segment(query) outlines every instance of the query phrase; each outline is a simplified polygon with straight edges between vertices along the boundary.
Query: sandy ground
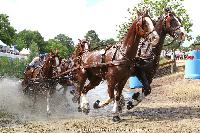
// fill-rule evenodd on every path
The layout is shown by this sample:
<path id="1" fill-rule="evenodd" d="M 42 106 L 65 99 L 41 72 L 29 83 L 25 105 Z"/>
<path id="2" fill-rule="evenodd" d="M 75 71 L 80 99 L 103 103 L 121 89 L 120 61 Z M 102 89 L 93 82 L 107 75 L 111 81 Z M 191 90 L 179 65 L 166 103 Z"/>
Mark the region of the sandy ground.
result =
<path id="1" fill-rule="evenodd" d="M 77 110 L 73 109 L 64 114 L 64 111 L 59 113 L 59 111 L 51 117 L 47 118 L 39 114 L 35 113 L 35 115 L 31 114 L 30 118 L 25 119 L 21 118 L 23 113 L 19 113 L 19 109 L 16 114 L 12 113 L 12 116 L 6 115 L 3 120 L 0 115 L 1 120 L 0 123 L 0 132 L 34 132 L 38 133 L 42 132 L 49 133 L 74 133 L 91 132 L 95 133 L 102 132 L 110 132 L 108 133 L 117 132 L 137 132 L 141 133 L 145 132 L 154 132 L 158 133 L 163 132 L 169 133 L 176 132 L 200 132 L 200 80 L 194 79 L 196 80 L 184 79 L 184 72 L 179 72 L 172 75 L 159 78 L 155 79 L 152 84 L 152 93 L 143 100 L 138 106 L 131 110 L 124 109 L 123 113 L 121 115 L 122 121 L 118 123 L 113 123 L 111 119 L 111 115 L 109 107 L 102 109 L 99 111 L 95 110 L 91 110 L 91 112 L 88 116 L 77 112 Z"/>

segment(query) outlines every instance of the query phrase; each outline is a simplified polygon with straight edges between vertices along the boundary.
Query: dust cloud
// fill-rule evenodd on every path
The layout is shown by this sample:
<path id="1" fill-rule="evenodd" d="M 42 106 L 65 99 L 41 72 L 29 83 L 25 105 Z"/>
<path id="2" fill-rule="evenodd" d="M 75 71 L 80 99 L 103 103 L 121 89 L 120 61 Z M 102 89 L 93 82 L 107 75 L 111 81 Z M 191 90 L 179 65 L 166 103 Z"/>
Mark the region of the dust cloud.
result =
<path id="1" fill-rule="evenodd" d="M 53 94 L 50 100 L 50 104 L 51 116 L 47 118 L 46 109 L 46 97 L 45 95 L 41 96 L 37 96 L 37 100 L 35 108 L 33 108 L 33 97 L 28 96 L 23 94 L 21 85 L 21 81 L 19 79 L 11 78 L 4 78 L 0 79 L 0 110 L 4 110 L 19 118 L 21 119 L 19 120 L 41 120 L 52 119 L 73 118 L 79 118 L 85 116 L 85 114 L 78 112 L 77 107 L 78 109 L 78 104 L 72 102 L 72 98 L 73 96 L 68 92 L 70 91 L 69 87 L 68 87 L 66 95 L 67 99 L 64 98 L 63 93 L 63 89 L 58 89 L 62 86 L 57 85 L 57 90 L 55 94 Z M 108 96 L 107 89 L 107 85 L 105 82 L 88 92 L 87 96 L 90 106 L 90 111 L 89 116 L 103 116 L 108 115 L 108 117 L 111 113 L 112 104 L 104 108 L 100 109 L 97 110 L 92 108 L 93 103 L 97 100 L 105 100 Z"/>
<path id="2" fill-rule="evenodd" d="M 21 81 L 19 79 L 9 78 L 4 78 L 0 79 L 0 109 L 18 117 L 23 120 L 30 120 L 47 119 L 46 108 L 46 97 L 45 95 L 41 96 L 37 96 L 37 100 L 35 108 L 33 108 L 33 97 L 29 96 L 23 94 L 21 85 Z M 55 94 L 53 94 L 50 100 L 50 101 L 51 118 L 61 118 L 72 117 L 77 116 L 78 112 L 77 111 L 77 105 L 76 103 L 72 103 L 72 97 L 69 92 L 69 88 L 67 91 L 67 95 L 66 93 L 67 100 L 64 98 L 63 93 L 63 89 L 58 89 Z M 57 88 L 61 87 L 62 86 L 57 86 Z"/>

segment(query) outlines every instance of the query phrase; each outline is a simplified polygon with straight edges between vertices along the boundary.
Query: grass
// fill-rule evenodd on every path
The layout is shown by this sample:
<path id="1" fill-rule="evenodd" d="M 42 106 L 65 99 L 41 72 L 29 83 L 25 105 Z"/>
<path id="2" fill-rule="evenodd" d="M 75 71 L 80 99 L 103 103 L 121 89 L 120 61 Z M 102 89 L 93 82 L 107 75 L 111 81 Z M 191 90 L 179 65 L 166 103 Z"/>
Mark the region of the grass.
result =
<path id="1" fill-rule="evenodd" d="M 160 58 L 159 64 L 162 64 L 167 62 L 171 60 L 166 58 L 165 58 L 161 57 L 163 58 Z"/>
<path id="2" fill-rule="evenodd" d="M 0 119 L 13 118 L 13 115 L 12 115 L 5 110 L 0 110 Z"/>

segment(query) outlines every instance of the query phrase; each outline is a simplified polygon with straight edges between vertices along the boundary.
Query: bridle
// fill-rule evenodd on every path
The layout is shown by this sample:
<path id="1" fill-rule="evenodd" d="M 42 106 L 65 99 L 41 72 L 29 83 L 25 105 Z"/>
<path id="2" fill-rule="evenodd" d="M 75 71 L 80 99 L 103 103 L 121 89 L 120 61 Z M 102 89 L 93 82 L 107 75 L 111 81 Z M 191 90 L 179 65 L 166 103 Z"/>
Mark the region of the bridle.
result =
<path id="1" fill-rule="evenodd" d="M 166 32 L 168 32 L 172 37 L 177 38 L 178 38 L 178 36 L 176 32 L 178 30 L 182 27 L 179 25 L 177 27 L 173 28 L 171 26 L 171 15 L 173 15 L 173 16 L 175 15 L 170 12 L 169 11 L 165 17 L 164 16 L 164 21 Z"/>
<path id="2" fill-rule="evenodd" d="M 136 32 L 139 33 L 140 37 L 141 35 L 142 37 L 147 39 L 150 34 L 155 31 L 155 28 L 153 28 L 153 30 L 149 32 L 147 32 L 143 29 L 145 24 L 145 19 L 143 18 L 147 17 L 151 19 L 152 22 L 152 20 L 149 16 L 145 16 L 145 14 L 143 14 L 143 15 L 139 17 L 136 23 Z"/>
<path id="3" fill-rule="evenodd" d="M 178 33 L 175 31 L 180 30 L 181 26 L 179 24 L 177 27 L 173 28 L 171 26 L 171 15 L 173 15 L 173 16 L 175 15 L 170 12 L 169 11 L 165 17 L 164 15 L 164 21 L 163 22 L 165 27 L 165 31 L 169 33 L 174 39 L 169 43 L 163 46 L 167 46 L 171 44 L 176 40 L 177 40 L 178 36 Z"/>
<path id="4" fill-rule="evenodd" d="M 144 29 L 143 30 L 144 26 L 144 15 L 140 16 L 136 22 L 136 33 L 141 36 L 143 37 L 146 36 L 146 33 Z"/>

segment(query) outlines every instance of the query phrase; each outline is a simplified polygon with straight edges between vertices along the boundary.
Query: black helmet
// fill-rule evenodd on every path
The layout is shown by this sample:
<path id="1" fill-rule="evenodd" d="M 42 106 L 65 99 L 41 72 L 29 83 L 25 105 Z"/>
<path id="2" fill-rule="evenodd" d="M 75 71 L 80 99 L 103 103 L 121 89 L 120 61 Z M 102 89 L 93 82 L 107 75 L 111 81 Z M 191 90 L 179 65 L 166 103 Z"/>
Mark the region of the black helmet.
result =
<path id="1" fill-rule="evenodd" d="M 167 7 L 163 10 L 165 10 L 165 12 L 170 13 L 168 12 L 172 12 L 172 11 L 171 7 Z"/>
<path id="2" fill-rule="evenodd" d="M 41 54 L 40 53 L 39 58 L 43 59 L 45 55 L 43 54 Z"/>

